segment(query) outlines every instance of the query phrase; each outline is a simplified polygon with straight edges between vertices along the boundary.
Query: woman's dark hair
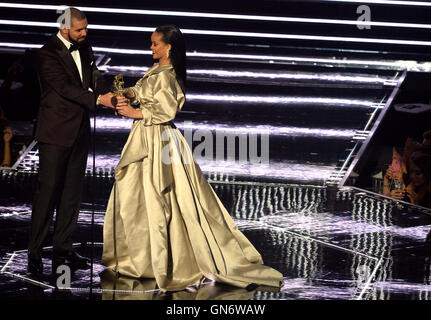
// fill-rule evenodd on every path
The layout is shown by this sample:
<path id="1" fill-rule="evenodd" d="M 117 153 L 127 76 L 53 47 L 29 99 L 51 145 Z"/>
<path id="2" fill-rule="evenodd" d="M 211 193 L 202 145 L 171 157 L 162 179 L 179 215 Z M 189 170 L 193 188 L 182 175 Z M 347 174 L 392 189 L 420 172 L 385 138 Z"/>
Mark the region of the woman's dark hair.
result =
<path id="1" fill-rule="evenodd" d="M 415 165 L 419 167 L 423 174 L 427 183 L 431 182 L 431 155 L 423 153 L 424 152 L 417 151 L 412 154 L 410 159 Z"/>
<path id="2" fill-rule="evenodd" d="M 405 163 L 407 172 L 403 174 L 403 181 L 407 186 L 410 182 L 410 174 L 409 176 L 410 168 L 410 162 L 412 155 L 420 149 L 421 145 L 420 143 L 409 137 L 406 140 L 403 151 L 402 156 L 402 161 Z"/>
<path id="3" fill-rule="evenodd" d="M 186 69 L 186 49 L 185 40 L 183 35 L 179 28 L 174 25 L 164 25 L 159 27 L 154 31 L 162 35 L 162 41 L 167 44 L 171 44 L 170 56 L 172 63 L 174 69 L 176 74 L 176 78 L 184 94 L 186 90 L 186 82 L 187 78 Z"/>
<path id="4" fill-rule="evenodd" d="M 431 154 L 431 130 L 429 130 L 423 133 L 423 141 L 421 145 L 421 151 L 425 152 L 423 153 Z"/>

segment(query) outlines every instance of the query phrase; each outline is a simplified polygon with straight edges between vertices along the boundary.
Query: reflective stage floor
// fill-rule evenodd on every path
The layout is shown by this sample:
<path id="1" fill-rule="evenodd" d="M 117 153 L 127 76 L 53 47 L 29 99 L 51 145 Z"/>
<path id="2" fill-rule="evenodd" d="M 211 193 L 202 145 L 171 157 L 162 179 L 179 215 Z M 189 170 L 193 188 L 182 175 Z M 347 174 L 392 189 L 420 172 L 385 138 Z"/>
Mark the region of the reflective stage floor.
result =
<path id="1" fill-rule="evenodd" d="M 58 276 L 51 274 L 50 247 L 46 246 L 43 253 L 44 277 L 38 281 L 26 277 L 26 247 L 35 175 L 15 177 L 3 175 L 2 180 L 0 216 L 0 255 L 2 259 L 0 267 L 0 299 L 86 299 L 90 297 L 106 300 L 204 300 L 212 299 L 250 300 L 390 300 L 394 299 L 431 300 L 430 268 L 431 244 L 425 240 L 430 238 L 431 220 L 430 212 L 404 203 L 399 203 L 377 195 L 353 188 L 335 188 L 315 186 L 302 186 L 272 183 L 228 182 L 212 181 L 212 186 L 235 220 L 239 228 L 250 240 L 262 255 L 265 264 L 275 268 L 284 275 L 284 286 L 279 290 L 263 287 L 240 289 L 210 282 L 195 285 L 183 291 L 162 294 L 157 288 L 154 279 L 141 280 L 118 277 L 100 264 L 104 210 L 103 194 L 108 192 L 113 183 L 110 177 L 94 186 L 87 176 L 84 202 L 75 238 L 77 252 L 88 257 L 94 255 L 93 277 L 90 270 L 80 270 L 72 274 L 69 290 L 53 290 L 55 284 L 66 285 Z M 88 197 L 95 198 L 94 228 L 92 233 L 91 202 Z M 89 196 L 92 188 L 98 194 Z"/>

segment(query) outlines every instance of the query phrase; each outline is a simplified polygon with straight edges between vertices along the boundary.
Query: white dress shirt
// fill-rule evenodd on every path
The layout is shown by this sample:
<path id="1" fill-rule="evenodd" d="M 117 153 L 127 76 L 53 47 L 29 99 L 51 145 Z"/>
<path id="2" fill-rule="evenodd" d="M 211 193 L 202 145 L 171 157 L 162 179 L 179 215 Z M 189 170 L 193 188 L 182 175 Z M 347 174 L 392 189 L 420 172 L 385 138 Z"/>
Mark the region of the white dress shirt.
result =
<path id="1" fill-rule="evenodd" d="M 83 80 L 82 73 L 82 68 L 80 55 L 79 50 L 74 50 L 71 54 L 73 58 L 78 69 L 81 80 L 81 81 Z M 61 35 L 60 30 L 57 34 L 57 37 L 63 42 L 67 49 L 68 49 L 71 47 L 72 43 L 67 40 Z"/>

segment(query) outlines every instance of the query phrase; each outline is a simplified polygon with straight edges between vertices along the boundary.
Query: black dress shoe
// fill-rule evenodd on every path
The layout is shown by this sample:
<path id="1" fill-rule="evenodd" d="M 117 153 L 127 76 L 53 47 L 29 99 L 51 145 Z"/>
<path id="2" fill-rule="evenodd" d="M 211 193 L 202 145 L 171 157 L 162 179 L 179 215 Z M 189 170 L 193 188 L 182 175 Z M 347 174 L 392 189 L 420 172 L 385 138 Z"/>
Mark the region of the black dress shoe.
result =
<path id="1" fill-rule="evenodd" d="M 41 256 L 39 255 L 34 256 L 29 254 L 28 259 L 27 276 L 34 278 L 40 278 L 43 274 L 43 265 Z"/>
<path id="2" fill-rule="evenodd" d="M 69 266 L 73 270 L 83 270 L 90 269 L 89 259 L 81 256 L 77 253 L 73 251 L 58 251 L 54 250 L 52 260 L 52 270 L 55 274 L 57 269 L 59 265 L 65 265 Z"/>

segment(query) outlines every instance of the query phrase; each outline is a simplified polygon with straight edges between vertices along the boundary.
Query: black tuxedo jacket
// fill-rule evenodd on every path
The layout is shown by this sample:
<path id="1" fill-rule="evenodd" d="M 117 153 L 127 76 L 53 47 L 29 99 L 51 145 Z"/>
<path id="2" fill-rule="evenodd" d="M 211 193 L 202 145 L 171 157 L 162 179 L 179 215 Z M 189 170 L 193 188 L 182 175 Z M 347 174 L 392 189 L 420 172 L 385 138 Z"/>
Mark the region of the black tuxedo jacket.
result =
<path id="1" fill-rule="evenodd" d="M 68 147 L 74 143 L 82 124 L 87 128 L 83 129 L 90 131 L 89 111 L 95 111 L 95 103 L 98 95 L 107 93 L 109 88 L 95 65 L 92 49 L 88 44 L 84 45 L 79 49 L 82 67 L 83 82 L 81 80 L 78 69 L 71 55 L 66 47 L 55 34 L 38 52 L 37 68 L 41 89 L 40 105 L 35 136 L 36 141 Z M 91 93 L 88 88 L 93 89 Z"/>

